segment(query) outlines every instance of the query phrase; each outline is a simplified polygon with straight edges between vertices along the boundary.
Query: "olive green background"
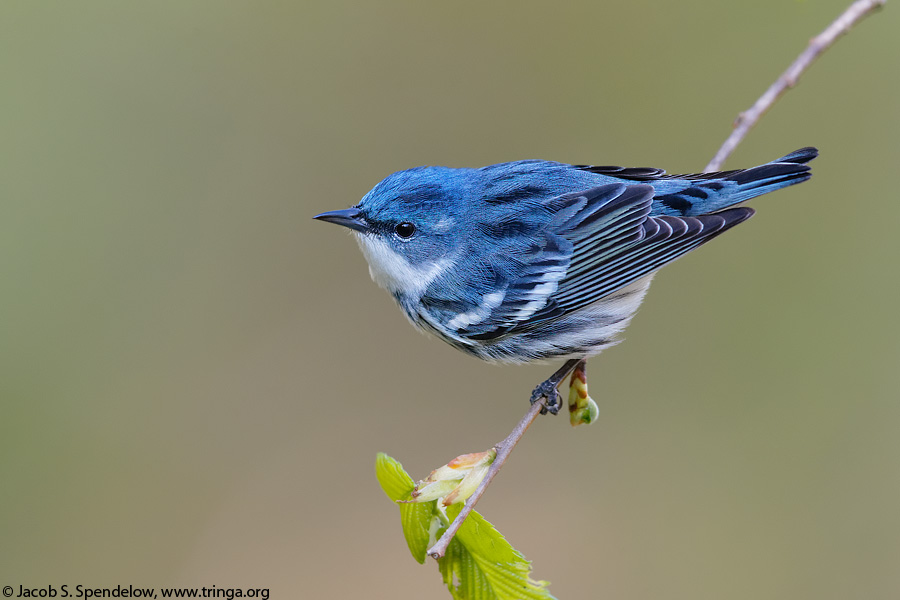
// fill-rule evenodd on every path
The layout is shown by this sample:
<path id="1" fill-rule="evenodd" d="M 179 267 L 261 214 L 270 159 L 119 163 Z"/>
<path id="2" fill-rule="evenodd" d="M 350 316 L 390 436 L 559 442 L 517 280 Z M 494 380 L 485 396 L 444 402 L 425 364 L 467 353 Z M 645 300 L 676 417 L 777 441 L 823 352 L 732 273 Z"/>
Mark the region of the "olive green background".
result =
<path id="1" fill-rule="evenodd" d="M 386 450 L 419 477 L 458 454 L 484 449 L 507 433 L 526 408 L 527 394 L 556 366 L 498 367 L 479 362 L 413 330 L 385 293 L 374 285 L 351 236 L 310 216 L 351 205 L 385 175 L 420 164 L 472 166 L 525 158 L 699 171 L 729 133 L 731 122 L 848 3 L 837 0 L 618 2 L 3 2 L 0 14 L 0 585 L 267 587 L 273 598 L 448 598 L 434 565 L 417 566 L 406 550 L 396 513 L 373 478 L 375 453 Z M 810 183 L 755 200 L 756 218 L 661 272 L 623 344 L 590 361 L 590 391 L 601 407 L 599 424 L 573 430 L 564 418 L 543 418 L 532 428 L 479 506 L 563 599 L 893 599 L 900 596 L 900 305 L 897 171 L 900 164 L 900 12 L 891 2 L 827 52 L 748 137 L 726 166 L 753 166 L 808 144 L 821 148 Z"/>

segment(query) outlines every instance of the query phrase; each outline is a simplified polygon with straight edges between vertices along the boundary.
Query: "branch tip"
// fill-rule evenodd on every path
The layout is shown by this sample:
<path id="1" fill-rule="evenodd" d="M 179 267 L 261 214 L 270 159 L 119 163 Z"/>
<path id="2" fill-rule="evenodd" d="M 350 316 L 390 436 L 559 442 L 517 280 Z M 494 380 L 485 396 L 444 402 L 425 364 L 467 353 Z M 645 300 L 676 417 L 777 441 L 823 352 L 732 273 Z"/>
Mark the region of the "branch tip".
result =
<path id="1" fill-rule="evenodd" d="M 720 171 L 727 159 L 755 124 L 786 90 L 795 87 L 800 77 L 815 60 L 840 37 L 846 33 L 864 17 L 885 4 L 887 0 L 856 0 L 818 36 L 811 38 L 806 48 L 753 105 L 751 108 L 739 114 L 731 134 L 725 141 L 705 168 L 704 172 Z"/>

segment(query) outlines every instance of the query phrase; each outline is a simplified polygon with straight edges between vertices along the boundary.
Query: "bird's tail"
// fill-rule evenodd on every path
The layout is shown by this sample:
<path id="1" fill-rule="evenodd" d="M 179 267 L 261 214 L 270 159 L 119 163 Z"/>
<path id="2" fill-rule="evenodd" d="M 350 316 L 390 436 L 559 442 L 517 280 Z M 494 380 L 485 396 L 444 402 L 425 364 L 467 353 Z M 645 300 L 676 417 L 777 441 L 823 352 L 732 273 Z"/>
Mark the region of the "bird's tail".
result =
<path id="1" fill-rule="evenodd" d="M 653 202 L 659 203 L 659 213 L 692 216 L 714 212 L 770 192 L 808 180 L 811 176 L 810 167 L 806 164 L 819 154 L 815 147 L 806 147 L 763 165 L 747 169 L 685 175 L 666 175 L 652 185 L 658 190 Z"/>
<path id="2" fill-rule="evenodd" d="M 818 155 L 818 150 L 813 147 L 805 147 L 773 161 L 753 168 L 731 172 L 720 178 L 725 181 L 737 184 L 737 186 L 729 196 L 730 203 L 736 203 L 789 186 L 808 180 L 811 176 L 811 170 L 807 163 Z"/>

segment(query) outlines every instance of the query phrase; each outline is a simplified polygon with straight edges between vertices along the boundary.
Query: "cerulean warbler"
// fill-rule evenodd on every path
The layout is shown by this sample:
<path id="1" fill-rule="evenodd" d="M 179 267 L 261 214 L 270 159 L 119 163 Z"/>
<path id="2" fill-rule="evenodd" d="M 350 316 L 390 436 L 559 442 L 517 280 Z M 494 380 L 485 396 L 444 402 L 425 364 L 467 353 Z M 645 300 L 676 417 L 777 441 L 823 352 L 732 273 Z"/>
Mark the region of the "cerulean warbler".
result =
<path id="1" fill-rule="evenodd" d="M 732 206 L 763 194 L 808 180 L 812 174 L 806 163 L 817 156 L 817 149 L 808 146 L 771 162 L 751 169 L 669 176 L 662 169 L 575 165 L 537 160 L 510 162 L 479 168 L 420 167 L 391 174 L 372 189 L 354 208 L 323 213 L 314 218 L 349 227 L 356 235 L 374 281 L 391 293 L 413 324 L 461 350 L 489 361 L 520 362 L 559 357 L 570 359 L 556 375 L 536 389 L 534 398 L 545 394 L 554 405 L 557 385 L 577 363 L 613 344 L 635 314 L 656 270 L 754 215 L 753 208 Z"/>

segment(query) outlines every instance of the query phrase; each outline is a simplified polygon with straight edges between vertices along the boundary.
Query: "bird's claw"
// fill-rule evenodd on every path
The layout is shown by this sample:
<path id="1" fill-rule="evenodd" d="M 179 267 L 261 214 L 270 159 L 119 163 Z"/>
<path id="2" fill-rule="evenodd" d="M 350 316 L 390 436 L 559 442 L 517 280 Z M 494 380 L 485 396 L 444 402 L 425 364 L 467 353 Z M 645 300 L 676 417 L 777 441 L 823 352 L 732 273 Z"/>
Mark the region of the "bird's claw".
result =
<path id="1" fill-rule="evenodd" d="M 547 380 L 538 385 L 533 391 L 530 400 L 532 405 L 543 398 L 547 399 L 546 405 L 539 412 L 543 415 L 549 413 L 553 415 L 557 414 L 561 405 L 561 398 L 556 385 L 552 380 Z"/>

